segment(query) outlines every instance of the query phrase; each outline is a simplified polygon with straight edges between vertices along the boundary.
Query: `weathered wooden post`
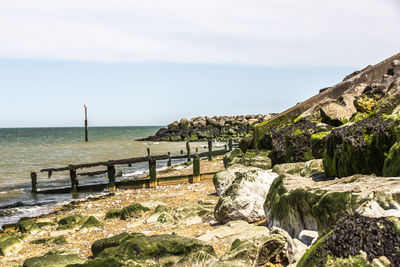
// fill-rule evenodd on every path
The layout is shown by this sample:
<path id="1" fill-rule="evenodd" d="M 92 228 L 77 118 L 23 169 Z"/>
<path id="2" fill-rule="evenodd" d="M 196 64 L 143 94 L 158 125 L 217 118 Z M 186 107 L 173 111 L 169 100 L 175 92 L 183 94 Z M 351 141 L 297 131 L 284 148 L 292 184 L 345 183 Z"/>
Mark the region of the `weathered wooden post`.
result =
<path id="1" fill-rule="evenodd" d="M 32 188 L 32 193 L 37 193 L 37 173 L 35 172 L 31 172 Z"/>
<path id="2" fill-rule="evenodd" d="M 200 170 L 200 158 L 198 154 L 195 154 L 193 157 L 193 183 L 196 183 L 201 181 Z"/>
<path id="3" fill-rule="evenodd" d="M 212 159 L 212 140 L 210 139 L 208 139 L 208 160 L 211 161 Z"/>
<path id="4" fill-rule="evenodd" d="M 148 156 L 150 159 L 151 151 L 150 153 L 150 148 L 148 146 L 147 151 Z"/>
<path id="5" fill-rule="evenodd" d="M 232 138 L 230 138 L 228 142 L 229 151 L 232 151 L 233 147 L 233 145 Z"/>
<path id="6" fill-rule="evenodd" d="M 74 165 L 70 165 L 68 166 L 69 168 L 71 183 L 71 192 L 76 193 L 78 190 L 78 182 L 76 173 L 76 169 L 72 166 Z"/>
<path id="7" fill-rule="evenodd" d="M 181 150 L 180 153 L 183 154 L 184 152 L 184 150 Z"/>
<path id="8" fill-rule="evenodd" d="M 170 167 L 172 165 L 171 154 L 172 153 L 168 152 L 168 159 L 167 166 Z"/>
<path id="9" fill-rule="evenodd" d="M 157 186 L 157 182 L 156 165 L 156 161 L 153 157 L 149 157 L 149 177 L 150 175 L 149 186 L 151 188 L 155 188 Z"/>
<path id="10" fill-rule="evenodd" d="M 199 149 L 200 148 L 196 147 L 196 153 L 198 153 Z"/>
<path id="11" fill-rule="evenodd" d="M 115 173 L 116 175 L 115 166 L 113 164 L 109 163 L 107 165 L 107 171 L 108 175 L 109 183 L 108 187 L 110 191 L 114 191 L 115 189 Z"/>
<path id="12" fill-rule="evenodd" d="M 88 105 L 84 104 L 85 114 L 85 141 L 88 142 L 88 127 L 87 112 L 87 106 Z"/>
<path id="13" fill-rule="evenodd" d="M 187 162 L 190 162 L 191 161 L 190 157 L 190 153 L 191 149 L 190 146 L 190 142 L 188 141 L 186 142 L 187 156 Z"/>
<path id="14" fill-rule="evenodd" d="M 228 149 L 226 142 L 224 146 L 225 151 L 227 151 L 227 147 Z"/>

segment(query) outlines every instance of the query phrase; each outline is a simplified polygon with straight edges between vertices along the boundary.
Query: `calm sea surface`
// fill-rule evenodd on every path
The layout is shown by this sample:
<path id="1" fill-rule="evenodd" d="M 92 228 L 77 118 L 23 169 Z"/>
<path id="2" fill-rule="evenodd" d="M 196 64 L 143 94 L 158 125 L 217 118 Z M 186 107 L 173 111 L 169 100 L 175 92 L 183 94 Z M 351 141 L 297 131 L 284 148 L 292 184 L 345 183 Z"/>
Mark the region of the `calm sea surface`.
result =
<path id="1" fill-rule="evenodd" d="M 56 204 L 60 205 L 75 198 L 85 198 L 89 194 L 79 194 L 74 196 L 70 194 L 50 195 L 34 195 L 30 193 L 31 187 L 30 172 L 35 170 L 38 174 L 38 189 L 49 188 L 59 186 L 70 186 L 69 172 L 56 172 L 49 180 L 46 173 L 40 173 L 40 169 L 50 167 L 61 167 L 70 164 L 75 164 L 143 156 L 147 154 L 146 148 L 150 146 L 152 154 L 163 154 L 169 151 L 175 153 L 186 147 L 184 142 L 173 143 L 161 142 L 139 142 L 134 140 L 154 134 L 161 126 L 155 127 L 89 127 L 89 142 L 84 142 L 84 128 L 14 128 L 0 129 L 0 226 L 5 223 L 15 222 L 22 216 L 33 216 L 53 210 Z M 116 171 L 122 171 L 123 177 L 118 179 L 134 178 L 146 172 L 147 164 L 135 164 L 131 167 L 125 166 L 117 166 Z M 86 184 L 102 182 L 108 182 L 105 174 L 94 177 L 78 177 L 80 184 Z M 157 168 L 166 167 L 166 161 L 157 162 Z M 81 171 L 92 171 L 105 169 L 104 167 L 96 169 L 84 169 Z M 197 144 L 198 147 L 204 144 Z"/>

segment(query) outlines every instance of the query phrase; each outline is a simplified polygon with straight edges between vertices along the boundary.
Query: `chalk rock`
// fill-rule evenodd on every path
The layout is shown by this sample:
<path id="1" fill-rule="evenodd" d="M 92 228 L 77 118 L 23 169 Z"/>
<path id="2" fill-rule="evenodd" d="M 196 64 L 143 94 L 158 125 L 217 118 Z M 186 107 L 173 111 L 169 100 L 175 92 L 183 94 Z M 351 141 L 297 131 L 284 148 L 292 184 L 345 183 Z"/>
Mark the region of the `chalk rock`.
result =
<path id="1" fill-rule="evenodd" d="M 229 167 L 225 170 L 221 171 L 214 175 L 213 180 L 214 186 L 216 190 L 216 194 L 219 196 L 228 188 L 236 177 L 235 173 L 243 173 L 247 172 L 251 170 L 257 170 L 258 168 L 251 167 L 247 167 L 240 165 L 236 164 L 238 165 L 233 165 Z"/>
<path id="2" fill-rule="evenodd" d="M 244 171 L 235 173 L 235 178 L 230 186 L 222 194 L 214 210 L 215 219 L 221 223 L 225 223 L 232 220 L 243 220 L 249 222 L 253 222 L 261 220 L 265 218 L 265 215 L 262 207 L 270 186 L 278 175 L 269 170 L 256 169 L 247 167 Z"/>

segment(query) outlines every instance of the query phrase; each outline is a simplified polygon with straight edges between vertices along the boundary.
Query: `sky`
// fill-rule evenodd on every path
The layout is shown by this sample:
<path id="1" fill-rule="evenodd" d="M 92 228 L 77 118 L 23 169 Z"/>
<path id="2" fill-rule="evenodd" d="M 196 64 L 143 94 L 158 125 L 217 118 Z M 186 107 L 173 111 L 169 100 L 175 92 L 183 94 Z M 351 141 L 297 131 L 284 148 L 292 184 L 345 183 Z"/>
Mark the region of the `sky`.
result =
<path id="1" fill-rule="evenodd" d="M 400 0 L 324 0 L 251 0 L 204 0 L 200 1 L 182 0 L 111 1 L 95 0 L 1 0 L 0 5 L 0 127 L 48 127 L 81 126 L 83 122 L 83 103 L 88 105 L 89 125 L 164 125 L 184 117 L 270 113 L 280 112 L 318 93 L 319 89 L 336 84 L 353 71 L 378 62 L 400 51 Z"/>

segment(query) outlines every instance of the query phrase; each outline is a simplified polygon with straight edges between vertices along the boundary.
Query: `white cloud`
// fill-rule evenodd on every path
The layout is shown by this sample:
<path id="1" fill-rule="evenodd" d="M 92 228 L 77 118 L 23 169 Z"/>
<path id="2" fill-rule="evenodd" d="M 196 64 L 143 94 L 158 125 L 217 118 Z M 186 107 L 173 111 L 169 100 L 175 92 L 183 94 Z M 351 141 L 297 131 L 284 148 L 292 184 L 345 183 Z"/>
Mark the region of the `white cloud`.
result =
<path id="1" fill-rule="evenodd" d="M 301 1 L 291 0 L 204 0 L 200 1 L 180 0 L 157 0 L 133 1 L 115 0 L 111 1 L 99 0 L 1 0 L 0 5 L 0 58 L 11 58 L 108 62 L 177 62 L 262 65 L 268 66 L 291 65 L 358 66 L 376 62 L 400 51 L 400 2 L 396 0 L 305 0 Z"/>

